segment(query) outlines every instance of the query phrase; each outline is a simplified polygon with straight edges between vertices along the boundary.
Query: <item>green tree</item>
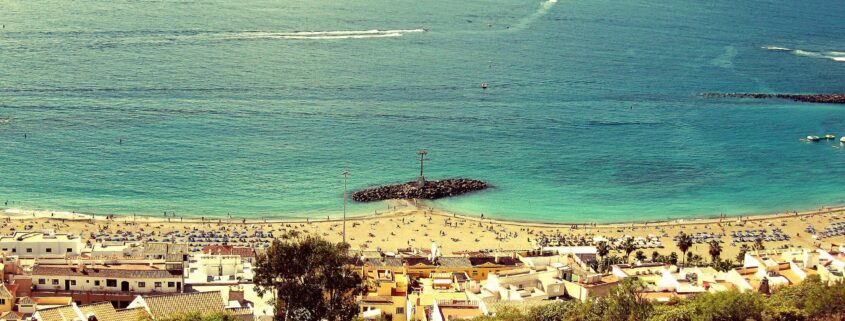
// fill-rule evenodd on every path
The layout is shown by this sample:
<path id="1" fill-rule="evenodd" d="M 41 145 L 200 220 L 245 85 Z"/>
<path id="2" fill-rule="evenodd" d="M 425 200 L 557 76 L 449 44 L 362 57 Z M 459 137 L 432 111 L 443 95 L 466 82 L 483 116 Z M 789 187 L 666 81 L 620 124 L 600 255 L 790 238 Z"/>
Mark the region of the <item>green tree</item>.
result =
<path id="1" fill-rule="evenodd" d="M 600 258 L 604 258 L 608 254 L 610 250 L 607 242 L 605 241 L 599 241 L 596 247 L 597 249 L 597 253 Z"/>
<path id="2" fill-rule="evenodd" d="M 645 261 L 647 257 L 646 256 L 643 251 L 640 250 L 635 253 L 635 259 L 639 261 Z"/>
<path id="3" fill-rule="evenodd" d="M 729 259 L 728 260 L 724 260 L 718 259 L 714 265 L 713 267 L 718 271 L 725 272 L 727 272 L 733 268 L 733 261 Z"/>
<path id="4" fill-rule="evenodd" d="M 686 258 L 686 254 L 689 249 L 692 245 L 692 237 L 683 232 L 679 232 L 681 233 L 678 236 L 677 242 L 676 244 L 683 254 L 683 257 Z"/>
<path id="5" fill-rule="evenodd" d="M 608 243 L 605 241 L 599 241 L 596 246 L 597 252 L 598 258 L 599 256 L 598 263 L 598 267 L 596 268 L 597 272 L 600 272 L 604 270 L 604 266 L 603 266 L 606 256 L 609 254 L 610 250 Z"/>
<path id="6" fill-rule="evenodd" d="M 626 254 L 625 258 L 625 262 L 629 262 L 629 257 L 632 252 L 636 250 L 636 244 L 634 243 L 634 239 L 629 237 L 624 240 L 626 241 L 623 241 L 622 248 Z"/>
<path id="7" fill-rule="evenodd" d="M 675 252 L 671 252 L 669 256 L 667 264 L 668 263 L 674 265 L 676 265 L 678 261 L 678 256 Z"/>
<path id="8" fill-rule="evenodd" d="M 754 247 L 753 249 L 757 251 L 761 251 L 765 250 L 765 246 L 762 238 L 759 237 L 755 239 L 754 243 Z"/>
<path id="9" fill-rule="evenodd" d="M 643 288 L 641 284 L 631 278 L 626 278 L 617 286 L 612 289 L 606 298 L 607 303 L 607 307 L 604 313 L 605 320 L 612 321 L 638 321 L 648 319 L 653 309 L 652 303 L 641 296 L 640 292 Z"/>
<path id="10" fill-rule="evenodd" d="M 686 303 L 692 305 L 696 312 L 695 320 L 732 321 L 761 320 L 764 311 L 766 308 L 765 296 L 755 292 L 741 293 L 735 290 L 713 293 L 705 293 Z"/>
<path id="11" fill-rule="evenodd" d="M 326 320 L 331 321 L 343 321 L 350 320 L 359 312 L 355 297 L 362 292 L 361 278 L 348 264 L 352 259 L 348 254 L 348 243 L 332 243 L 316 236 L 292 234 L 285 236 L 283 240 L 276 239 L 264 254 L 257 255 L 254 280 L 257 294 L 272 293 L 277 314 L 274 320 L 281 321 L 297 320 L 308 321 Z"/>
<path id="12" fill-rule="evenodd" d="M 845 310 L 841 307 L 845 306 L 845 283 L 839 282 L 829 285 L 820 280 L 819 275 L 811 275 L 802 284 L 776 289 L 770 299 L 770 305 L 788 308 L 793 308 L 802 312 L 810 319 L 817 319 L 828 318 L 832 320 L 845 320 Z"/>
<path id="13" fill-rule="evenodd" d="M 739 252 L 737 256 L 737 261 L 740 262 L 744 262 L 745 258 L 745 254 L 750 250 L 749 246 L 746 244 L 742 244 L 740 247 Z"/>
<path id="14" fill-rule="evenodd" d="M 711 240 L 709 243 L 709 253 L 711 257 L 711 262 L 715 265 L 719 260 L 720 255 L 722 251 L 722 247 L 718 240 Z"/>
<path id="15" fill-rule="evenodd" d="M 651 258 L 652 262 L 657 262 L 660 256 L 660 255 L 657 251 L 653 251 L 651 255 Z"/>

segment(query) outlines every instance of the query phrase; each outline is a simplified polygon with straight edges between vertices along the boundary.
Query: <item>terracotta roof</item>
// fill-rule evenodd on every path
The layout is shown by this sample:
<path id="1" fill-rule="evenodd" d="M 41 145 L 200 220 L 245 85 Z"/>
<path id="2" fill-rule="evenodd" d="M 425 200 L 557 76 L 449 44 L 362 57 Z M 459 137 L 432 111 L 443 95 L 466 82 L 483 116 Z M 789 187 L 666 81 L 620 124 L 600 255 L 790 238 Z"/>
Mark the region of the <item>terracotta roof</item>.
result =
<path id="1" fill-rule="evenodd" d="M 19 299 L 18 304 L 21 305 L 33 305 L 37 303 L 31 298 L 27 296 Z"/>
<path id="2" fill-rule="evenodd" d="M 78 307 L 83 317 L 86 317 L 92 314 L 97 317 L 97 321 L 123 321 L 119 319 L 115 310 L 111 303 L 107 302 L 101 302 L 88 305 L 83 305 Z"/>
<path id="3" fill-rule="evenodd" d="M 386 303 L 392 303 L 394 299 L 390 296 L 386 296 L 370 295 L 368 296 L 362 296 L 361 298 L 361 302 L 373 304 Z"/>
<path id="4" fill-rule="evenodd" d="M 4 313 L 0 314 L 0 320 L 4 321 L 8 321 L 23 320 L 22 316 L 16 312 L 12 311 L 9 311 Z"/>
<path id="5" fill-rule="evenodd" d="M 433 262 L 427 258 L 423 257 L 406 257 L 404 261 L 410 266 L 422 265 L 427 266 L 434 266 Z"/>
<path id="6" fill-rule="evenodd" d="M 484 257 L 470 257 L 469 259 L 473 266 L 487 265 L 508 266 L 515 266 L 520 263 L 518 260 L 508 256 L 502 256 L 498 257 L 498 264 L 496 261 L 496 257 L 490 256 Z"/>
<path id="7" fill-rule="evenodd" d="M 64 306 L 39 310 L 36 313 L 38 314 L 40 321 L 65 321 L 72 320 L 79 317 L 75 310 L 73 306 L 68 305 Z"/>
<path id="8" fill-rule="evenodd" d="M 142 320 L 142 318 L 148 315 L 146 311 L 142 306 L 137 308 L 127 309 L 122 309 L 116 310 L 115 315 L 117 318 L 117 320 Z"/>
<path id="9" fill-rule="evenodd" d="M 159 243 L 145 243 L 143 253 L 145 255 L 156 255 L 179 254 L 188 254 L 189 250 L 186 244 Z"/>
<path id="10" fill-rule="evenodd" d="M 255 257 L 255 252 L 252 248 L 242 247 L 238 247 L 219 245 L 213 245 L 209 246 L 205 246 L 201 249 L 204 254 L 222 255 L 237 255 L 243 257 Z"/>
<path id="11" fill-rule="evenodd" d="M 438 266 L 450 268 L 468 268 L 473 267 L 469 258 L 463 257 L 438 257 L 437 260 Z"/>
<path id="12" fill-rule="evenodd" d="M 12 292 L 10 291 L 9 290 L 5 284 L 4 283 L 1 287 L 0 285 L 0 298 L 8 299 L 12 299 L 14 296 Z"/>
<path id="13" fill-rule="evenodd" d="M 211 292 L 202 292 L 184 293 L 168 295 L 146 296 L 142 297 L 154 319 L 189 313 L 203 313 L 222 312 L 225 306 L 221 292 L 217 291 Z"/>
<path id="14" fill-rule="evenodd" d="M 82 305 L 75 307 L 70 305 L 40 310 L 37 311 L 41 321 L 67 321 L 77 319 L 86 320 L 89 315 L 94 315 L 98 321 L 117 321 L 138 320 L 145 312 L 143 308 L 133 309 L 129 313 L 124 310 L 118 311 L 108 302 L 102 302 L 86 305 Z"/>
<path id="15" fill-rule="evenodd" d="M 388 257 L 383 259 L 365 259 L 365 263 L 369 264 L 376 267 L 402 267 L 403 265 L 402 260 L 398 258 Z"/>
<path id="16" fill-rule="evenodd" d="M 91 267 L 83 269 L 73 266 L 54 266 L 36 265 L 32 273 L 33 276 L 71 276 L 92 277 L 115 278 L 181 278 L 183 272 L 178 270 L 168 270 L 145 266 L 135 266 L 129 269 Z"/>

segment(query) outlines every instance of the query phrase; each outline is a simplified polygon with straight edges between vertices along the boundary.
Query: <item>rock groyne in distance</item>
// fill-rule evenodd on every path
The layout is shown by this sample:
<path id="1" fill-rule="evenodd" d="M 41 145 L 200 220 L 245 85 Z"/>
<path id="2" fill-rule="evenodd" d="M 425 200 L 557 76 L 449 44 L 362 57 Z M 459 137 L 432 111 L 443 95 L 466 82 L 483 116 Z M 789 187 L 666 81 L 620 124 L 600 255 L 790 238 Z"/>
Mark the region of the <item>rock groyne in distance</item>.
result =
<path id="1" fill-rule="evenodd" d="M 845 104 L 845 94 L 777 94 L 755 93 L 701 93 L 700 96 L 707 97 L 717 97 L 740 98 L 767 99 L 786 99 L 801 102 L 817 103 L 840 104 Z"/>
<path id="2" fill-rule="evenodd" d="M 459 178 L 434 181 L 429 181 L 425 182 L 424 187 L 420 188 L 418 182 L 414 181 L 401 184 L 381 186 L 357 191 L 352 194 L 352 200 L 359 202 L 365 202 L 378 201 L 392 199 L 436 199 L 460 195 L 475 191 L 486 189 L 490 186 L 485 182 L 478 180 Z"/>

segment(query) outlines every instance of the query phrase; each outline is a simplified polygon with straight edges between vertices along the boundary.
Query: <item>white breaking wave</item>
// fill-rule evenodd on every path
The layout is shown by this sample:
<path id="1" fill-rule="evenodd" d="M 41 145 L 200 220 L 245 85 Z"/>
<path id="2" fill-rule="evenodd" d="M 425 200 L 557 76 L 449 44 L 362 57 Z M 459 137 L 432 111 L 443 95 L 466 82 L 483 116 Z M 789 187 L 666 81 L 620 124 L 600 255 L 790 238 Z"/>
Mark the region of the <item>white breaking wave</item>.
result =
<path id="1" fill-rule="evenodd" d="M 313 31 L 291 32 L 273 32 L 251 31 L 231 33 L 221 33 L 217 35 L 222 39 L 231 40 L 264 39 L 294 39 L 298 40 L 337 39 L 357 39 L 372 38 L 395 37 L 400 37 L 407 33 L 412 33 L 425 32 L 425 29 L 407 29 L 385 30 L 374 29 L 370 30 L 353 30 L 331 31 Z"/>
<path id="2" fill-rule="evenodd" d="M 404 29 L 382 30 L 378 29 L 360 30 L 316 31 L 282 32 L 260 31 L 216 32 L 201 32 L 193 34 L 159 34 L 123 37 L 100 40 L 99 45 L 124 44 L 141 44 L 145 43 L 164 44 L 176 42 L 207 41 L 268 40 L 328 40 L 351 39 L 383 38 L 400 37 L 406 34 L 426 32 L 426 29 Z"/>
<path id="3" fill-rule="evenodd" d="M 796 55 L 801 56 L 822 59 L 827 59 L 840 62 L 845 62 L 845 52 L 835 51 L 813 51 L 798 49 L 792 49 L 783 47 L 769 46 L 763 46 L 762 49 L 779 51 L 783 51 L 790 52 Z"/>
<path id="4" fill-rule="evenodd" d="M 557 0 L 545 0 L 540 4 L 538 8 L 535 12 L 519 21 L 513 28 L 510 28 L 510 30 L 522 30 L 526 28 L 532 24 L 538 19 L 547 14 L 552 7 L 557 3 Z"/>

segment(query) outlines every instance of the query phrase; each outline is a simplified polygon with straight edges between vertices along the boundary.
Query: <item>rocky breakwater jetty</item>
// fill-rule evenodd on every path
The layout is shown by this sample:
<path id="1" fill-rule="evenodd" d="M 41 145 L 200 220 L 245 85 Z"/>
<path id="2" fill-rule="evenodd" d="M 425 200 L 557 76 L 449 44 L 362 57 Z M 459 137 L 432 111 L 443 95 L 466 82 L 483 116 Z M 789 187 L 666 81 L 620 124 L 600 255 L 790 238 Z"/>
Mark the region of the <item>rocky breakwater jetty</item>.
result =
<path id="1" fill-rule="evenodd" d="M 777 94 L 755 93 L 701 93 L 700 96 L 709 97 L 745 98 L 762 99 L 786 99 L 800 102 L 817 103 L 840 104 L 845 104 L 845 94 L 841 93 L 823 94 Z"/>
<path id="2" fill-rule="evenodd" d="M 418 182 L 414 181 L 401 184 L 381 186 L 357 191 L 352 194 L 352 199 L 357 202 L 365 202 L 378 201 L 392 199 L 436 199 L 460 195 L 475 191 L 486 189 L 490 186 L 485 182 L 478 180 L 459 178 L 434 181 L 426 181 L 423 188 L 420 188 Z"/>

